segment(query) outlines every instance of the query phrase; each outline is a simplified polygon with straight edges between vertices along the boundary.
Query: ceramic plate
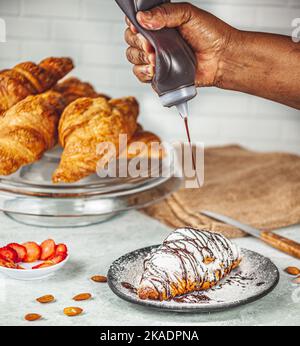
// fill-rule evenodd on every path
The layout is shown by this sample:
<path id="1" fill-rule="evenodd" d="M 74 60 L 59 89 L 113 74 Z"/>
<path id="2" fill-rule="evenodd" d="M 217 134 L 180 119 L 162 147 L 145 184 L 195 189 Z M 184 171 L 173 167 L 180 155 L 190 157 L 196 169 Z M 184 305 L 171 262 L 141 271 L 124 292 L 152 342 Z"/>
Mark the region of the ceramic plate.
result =
<path id="1" fill-rule="evenodd" d="M 52 275 L 63 267 L 67 262 L 69 258 L 69 256 L 67 256 L 63 261 L 55 265 L 49 267 L 37 269 L 30 269 L 33 267 L 41 263 L 42 263 L 42 261 L 38 261 L 33 263 L 20 263 L 21 266 L 25 268 L 25 270 L 19 269 L 13 269 L 2 267 L 0 265 L 0 273 L 1 273 L 13 279 L 27 281 L 40 280 Z"/>
<path id="2" fill-rule="evenodd" d="M 111 266 L 108 275 L 108 283 L 113 292 L 121 298 L 132 303 L 143 305 L 147 307 L 168 311 L 185 312 L 201 312 L 205 313 L 225 310 L 252 302 L 263 297 L 272 291 L 277 285 L 279 281 L 279 272 L 276 266 L 267 258 L 259 254 L 242 248 L 242 253 L 243 259 L 240 267 L 235 270 L 216 287 L 205 292 L 194 293 L 181 297 L 176 301 L 172 300 L 163 302 L 139 299 L 134 291 L 134 287 L 138 287 L 142 274 L 144 260 L 151 250 L 157 248 L 157 246 L 153 246 L 134 251 L 116 260 Z"/>

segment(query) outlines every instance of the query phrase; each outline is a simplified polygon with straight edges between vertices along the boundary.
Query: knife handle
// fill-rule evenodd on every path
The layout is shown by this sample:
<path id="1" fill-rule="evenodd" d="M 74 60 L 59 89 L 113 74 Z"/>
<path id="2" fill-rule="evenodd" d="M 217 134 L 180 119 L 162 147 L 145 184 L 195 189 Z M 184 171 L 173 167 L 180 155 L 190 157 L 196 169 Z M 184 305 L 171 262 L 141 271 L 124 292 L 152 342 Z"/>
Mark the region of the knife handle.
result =
<path id="1" fill-rule="evenodd" d="M 262 231 L 260 237 L 264 242 L 279 250 L 299 259 L 300 259 L 300 243 L 298 243 L 292 240 L 279 235 L 272 232 L 266 231 Z"/>

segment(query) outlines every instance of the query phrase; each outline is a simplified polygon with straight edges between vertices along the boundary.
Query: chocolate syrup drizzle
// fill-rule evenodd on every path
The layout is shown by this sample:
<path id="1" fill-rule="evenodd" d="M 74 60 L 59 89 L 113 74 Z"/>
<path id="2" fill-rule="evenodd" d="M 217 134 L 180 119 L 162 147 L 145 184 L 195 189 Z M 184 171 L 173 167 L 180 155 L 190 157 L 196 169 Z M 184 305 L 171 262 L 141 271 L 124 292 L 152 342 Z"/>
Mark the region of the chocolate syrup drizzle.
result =
<path id="1" fill-rule="evenodd" d="M 189 127 L 188 117 L 187 115 L 184 119 L 184 122 L 187 136 L 189 143 L 191 153 L 193 168 L 195 172 L 197 183 L 198 184 L 198 188 L 202 187 L 201 186 L 200 180 L 197 172 L 197 168 L 196 161 L 193 149 L 193 147 L 191 139 Z"/>
<path id="2" fill-rule="evenodd" d="M 123 287 L 131 292 L 136 294 L 137 293 L 137 289 L 131 284 L 127 282 L 123 282 L 121 283 L 122 287 Z"/>
<path id="3" fill-rule="evenodd" d="M 245 289 L 247 288 L 249 283 L 253 281 L 256 278 L 252 277 L 247 277 L 243 276 L 241 272 L 239 272 L 234 275 L 233 275 L 217 286 L 212 288 L 212 291 L 216 291 L 221 289 L 225 286 L 235 286 L 237 285 L 242 288 Z"/>
<path id="4" fill-rule="evenodd" d="M 188 303 L 192 304 L 199 303 L 201 304 L 210 302 L 212 300 L 206 295 L 201 294 L 196 295 L 192 294 L 182 296 L 173 298 L 173 302 L 174 301 L 178 303 Z"/>
<path id="5" fill-rule="evenodd" d="M 189 288 L 183 286 L 187 283 L 195 283 L 194 287 L 194 291 L 198 291 L 202 289 L 204 283 L 208 282 L 213 286 L 228 274 L 229 274 L 233 267 L 240 259 L 240 254 L 238 248 L 230 241 L 220 234 L 216 234 L 206 231 L 201 231 L 189 228 L 179 229 L 170 234 L 161 246 L 148 255 L 144 262 L 144 272 L 138 289 L 155 290 L 159 295 L 160 300 L 174 298 L 172 292 L 176 291 L 176 295 L 181 295 L 188 292 Z M 206 263 L 207 258 L 213 259 L 211 263 Z"/>

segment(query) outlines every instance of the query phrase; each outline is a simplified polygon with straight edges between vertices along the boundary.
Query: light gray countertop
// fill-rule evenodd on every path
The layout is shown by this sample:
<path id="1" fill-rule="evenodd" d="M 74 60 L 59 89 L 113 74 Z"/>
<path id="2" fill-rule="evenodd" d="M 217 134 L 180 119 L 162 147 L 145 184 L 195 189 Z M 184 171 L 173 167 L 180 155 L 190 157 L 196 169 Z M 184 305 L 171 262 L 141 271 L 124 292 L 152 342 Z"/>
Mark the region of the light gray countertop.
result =
<path id="1" fill-rule="evenodd" d="M 281 278 L 278 286 L 271 294 L 254 303 L 225 312 L 209 314 L 186 314 L 161 312 L 130 304 L 120 299 L 111 292 L 107 284 L 98 284 L 91 281 L 90 277 L 97 274 L 106 275 L 108 268 L 113 261 L 122 255 L 138 248 L 161 243 L 163 239 L 170 231 L 167 227 L 148 217 L 138 212 L 133 211 L 122 215 L 108 222 L 84 228 L 62 229 L 45 229 L 26 226 L 16 223 L 0 213 L 0 237 L 2 245 L 12 242 L 23 242 L 31 240 L 39 242 L 51 237 L 57 242 L 64 242 L 70 246 L 70 260 L 64 268 L 56 275 L 40 281 L 25 282 L 13 280 L 0 276 L 0 325 L 32 325 L 23 319 L 25 314 L 35 312 L 41 314 L 44 318 L 33 325 L 154 325 L 159 326 L 174 325 L 178 326 L 191 325 L 195 326 L 202 325 L 300 325 L 300 285 L 294 286 L 290 277 L 282 271 L 288 266 L 300 266 L 300 262 L 275 250 L 252 238 L 246 238 L 234 240 L 241 246 L 259 252 L 272 259 L 279 268 L 281 273 Z M 83 315 L 72 318 L 66 317 L 63 313 L 63 308 L 73 305 L 82 307 L 86 311 Z M 294 226 L 279 232 L 300 242 L 300 226 Z M 94 299 L 79 304 L 72 301 L 74 295 L 83 292 L 93 293 Z M 35 302 L 35 298 L 47 294 L 53 294 L 57 300 L 54 304 L 43 305 Z"/>

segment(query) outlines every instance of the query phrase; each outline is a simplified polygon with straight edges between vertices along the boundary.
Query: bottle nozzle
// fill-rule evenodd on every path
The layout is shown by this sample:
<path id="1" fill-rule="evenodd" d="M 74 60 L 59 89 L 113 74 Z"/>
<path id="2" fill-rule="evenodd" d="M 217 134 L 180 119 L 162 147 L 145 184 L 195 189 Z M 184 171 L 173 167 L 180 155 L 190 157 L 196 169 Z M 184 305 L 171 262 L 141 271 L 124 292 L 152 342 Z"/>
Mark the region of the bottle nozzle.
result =
<path id="1" fill-rule="evenodd" d="M 188 102 L 183 102 L 177 105 L 176 106 L 179 113 L 183 119 L 186 119 L 188 116 Z"/>

